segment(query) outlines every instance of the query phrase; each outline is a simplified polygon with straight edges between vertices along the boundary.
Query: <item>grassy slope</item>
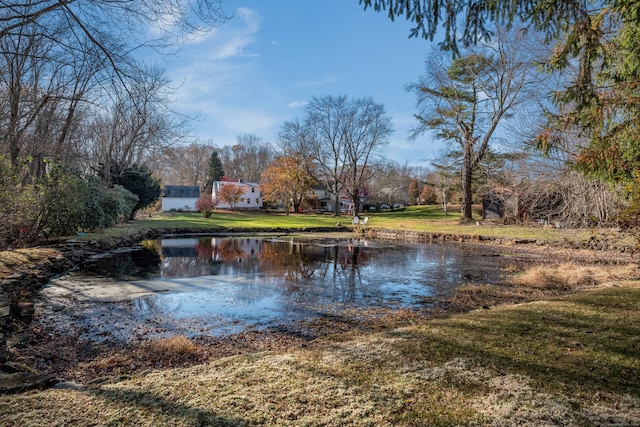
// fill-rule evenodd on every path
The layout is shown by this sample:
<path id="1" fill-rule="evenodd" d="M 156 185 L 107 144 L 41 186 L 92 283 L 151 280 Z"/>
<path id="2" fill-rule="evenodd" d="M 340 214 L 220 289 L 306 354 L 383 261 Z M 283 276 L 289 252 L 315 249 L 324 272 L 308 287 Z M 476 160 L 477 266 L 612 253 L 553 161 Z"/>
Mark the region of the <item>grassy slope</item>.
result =
<path id="1" fill-rule="evenodd" d="M 278 228 L 333 227 L 338 223 L 351 227 L 351 218 L 347 215 L 336 217 L 329 214 L 320 215 L 316 214 L 291 215 L 257 212 L 228 212 L 218 211 L 207 219 L 196 213 L 179 213 L 174 216 L 165 214 L 141 219 L 126 225 L 115 227 L 102 233 L 93 233 L 88 237 L 97 238 L 122 235 L 129 232 L 153 228 L 181 228 L 206 229 L 244 228 L 249 229 Z M 578 232 L 570 230 L 543 229 L 539 227 L 461 225 L 458 220 L 460 216 L 458 212 L 451 212 L 446 216 L 439 206 L 412 206 L 403 210 L 366 214 L 370 218 L 367 227 L 374 228 L 435 232 L 521 238 L 535 238 L 545 240 L 559 240 L 568 236 L 577 236 L 581 238 L 588 235 L 588 232 Z"/>
<path id="2" fill-rule="evenodd" d="M 283 353 L 261 353 L 228 358 L 192 368 L 158 371 L 136 378 L 84 390 L 46 390 L 1 397 L 0 402 L 0 425 L 457 425 L 640 425 L 640 280 L 623 281 L 614 276 L 598 278 L 596 287 L 531 303 L 512 305 L 422 321 L 407 321 L 406 326 L 375 333 L 352 333 L 319 340 L 307 347 Z M 240 224 L 227 214 L 219 214 L 207 221 L 195 216 L 152 218 L 127 227 L 140 227 L 142 223 L 185 226 L 185 217 L 190 225 L 255 228 L 298 226 L 295 222 L 312 220 L 306 226 L 335 225 L 336 219 L 330 216 L 291 216 L 247 215 Z M 400 213 L 371 215 L 370 226 L 432 231 L 490 229 L 486 227 L 461 226 L 423 210 L 410 210 Z M 510 227 L 509 235 L 520 237 L 531 231 Z M 542 279 L 528 278 L 532 288 Z M 561 236 L 564 230 L 545 230 Z M 429 217 L 431 224 L 419 224 Z"/>

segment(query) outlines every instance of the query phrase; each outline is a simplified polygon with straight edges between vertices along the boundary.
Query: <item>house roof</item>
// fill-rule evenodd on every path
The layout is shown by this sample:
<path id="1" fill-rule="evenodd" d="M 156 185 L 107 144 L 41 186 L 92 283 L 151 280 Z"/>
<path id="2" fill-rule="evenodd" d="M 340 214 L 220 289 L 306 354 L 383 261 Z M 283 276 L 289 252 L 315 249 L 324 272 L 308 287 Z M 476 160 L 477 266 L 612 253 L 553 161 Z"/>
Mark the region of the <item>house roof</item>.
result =
<path id="1" fill-rule="evenodd" d="M 260 184 L 259 183 L 255 183 L 238 181 L 224 180 L 225 181 L 214 181 L 213 184 L 215 189 L 218 190 L 222 187 L 220 186 L 229 185 L 233 185 L 248 188 L 259 188 Z"/>
<path id="2" fill-rule="evenodd" d="M 163 195 L 165 197 L 171 197 L 194 198 L 200 198 L 200 190 L 198 186 L 164 186 Z"/>

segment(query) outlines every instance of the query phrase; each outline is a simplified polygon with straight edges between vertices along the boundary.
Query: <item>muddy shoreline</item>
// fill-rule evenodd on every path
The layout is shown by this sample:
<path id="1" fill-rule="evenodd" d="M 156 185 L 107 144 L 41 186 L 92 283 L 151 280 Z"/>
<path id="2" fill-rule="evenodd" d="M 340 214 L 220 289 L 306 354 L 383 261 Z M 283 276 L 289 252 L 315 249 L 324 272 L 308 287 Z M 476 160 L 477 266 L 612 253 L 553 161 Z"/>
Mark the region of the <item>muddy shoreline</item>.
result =
<path id="1" fill-rule="evenodd" d="M 47 387 L 64 380 L 87 384 L 108 381 L 123 375 L 140 374 L 152 369 L 187 366 L 226 356 L 268 350 L 279 351 L 301 346 L 319 337 L 355 329 L 381 329 L 425 317 L 463 311 L 516 301 L 480 298 L 465 304 L 445 301 L 426 313 L 404 311 L 378 316 L 375 321 L 345 322 L 340 319 L 322 319 L 305 325 L 306 333 L 302 334 L 284 329 L 246 332 L 221 338 L 197 339 L 188 353 L 175 359 L 168 359 L 154 354 L 148 342 L 131 347 L 98 346 L 81 343 L 33 327 L 34 304 L 39 292 L 51 279 L 74 269 L 90 256 L 120 248 L 135 246 L 142 240 L 171 235 L 259 233 L 255 230 L 212 230 L 207 234 L 203 230 L 175 229 L 160 229 L 147 231 L 108 241 L 87 241 L 69 240 L 52 244 L 53 254 L 42 259 L 34 259 L 29 268 L 13 272 L 0 280 L 0 393 L 20 391 L 35 387 Z M 368 229 L 365 236 L 373 238 L 421 242 L 458 242 L 499 247 L 504 250 L 537 254 L 538 262 L 558 262 L 563 259 L 591 263 L 628 263 L 634 260 L 635 248 L 620 246 L 604 237 L 583 242 L 548 242 L 529 239 L 490 238 L 481 236 Z M 259 232 L 286 234 L 337 232 L 350 231 L 342 227 L 337 229 L 263 230 Z"/>

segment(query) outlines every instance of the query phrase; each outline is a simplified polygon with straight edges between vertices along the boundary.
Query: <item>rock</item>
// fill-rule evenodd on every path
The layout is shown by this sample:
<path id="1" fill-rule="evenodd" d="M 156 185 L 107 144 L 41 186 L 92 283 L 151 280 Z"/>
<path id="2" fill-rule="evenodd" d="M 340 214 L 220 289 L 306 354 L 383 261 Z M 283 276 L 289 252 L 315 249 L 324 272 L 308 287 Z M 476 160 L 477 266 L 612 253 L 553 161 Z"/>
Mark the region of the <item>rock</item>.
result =
<path id="1" fill-rule="evenodd" d="M 17 362 L 12 361 L 8 361 L 2 365 L 1 370 L 9 374 L 18 373 L 30 373 L 35 375 L 39 375 L 39 372 L 35 369 L 27 365 Z"/>
<path id="2" fill-rule="evenodd" d="M 22 348 L 20 347 L 25 347 L 29 342 L 30 338 L 30 334 L 28 332 L 24 332 L 19 334 L 18 334 L 11 337 L 6 340 L 7 345 L 11 347 Z"/>
<path id="3" fill-rule="evenodd" d="M 15 393 L 37 388 L 46 388 L 56 383 L 57 381 L 53 375 L 35 375 L 31 373 L 19 372 L 20 373 L 6 374 L 0 374 L 0 394 L 7 393 Z"/>
<path id="4" fill-rule="evenodd" d="M 51 388 L 58 389 L 79 390 L 84 390 L 86 387 L 82 384 L 63 380 L 56 383 Z"/>

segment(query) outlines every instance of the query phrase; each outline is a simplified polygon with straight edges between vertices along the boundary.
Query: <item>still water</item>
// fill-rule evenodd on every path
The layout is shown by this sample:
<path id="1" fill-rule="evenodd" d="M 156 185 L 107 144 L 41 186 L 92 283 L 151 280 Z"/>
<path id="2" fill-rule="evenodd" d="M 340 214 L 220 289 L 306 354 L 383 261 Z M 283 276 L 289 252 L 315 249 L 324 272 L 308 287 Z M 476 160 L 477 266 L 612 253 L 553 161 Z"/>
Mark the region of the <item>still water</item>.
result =
<path id="1" fill-rule="evenodd" d="M 408 244 L 356 238 L 300 238 L 269 236 L 201 237 L 169 238 L 143 242 L 140 246 L 94 257 L 80 269 L 53 281 L 44 291 L 39 306 L 40 318 L 60 330 L 75 334 L 80 338 L 100 341 L 102 337 L 122 341 L 174 334 L 219 336 L 248 329 L 279 328 L 295 329 L 296 324 L 324 317 L 354 317 L 402 308 L 423 309 L 435 299 L 447 296 L 459 285 L 473 283 L 495 283 L 500 279 L 503 258 L 488 250 L 453 244 Z"/>

